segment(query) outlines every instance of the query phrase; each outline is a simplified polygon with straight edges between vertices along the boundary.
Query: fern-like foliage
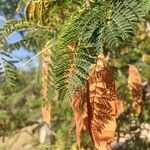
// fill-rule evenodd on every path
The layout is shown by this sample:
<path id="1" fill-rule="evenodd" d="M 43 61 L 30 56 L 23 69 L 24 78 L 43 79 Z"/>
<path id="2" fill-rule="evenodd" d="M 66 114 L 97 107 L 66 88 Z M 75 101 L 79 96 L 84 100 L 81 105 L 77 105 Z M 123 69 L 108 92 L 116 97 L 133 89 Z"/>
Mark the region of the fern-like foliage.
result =
<path id="1" fill-rule="evenodd" d="M 98 55 L 102 52 L 106 52 L 106 53 L 115 51 L 121 47 L 128 45 L 132 39 L 138 23 L 141 21 L 148 10 L 145 4 L 148 4 L 148 0 L 123 0 L 104 1 L 98 0 L 87 1 L 79 0 L 60 0 L 62 1 L 54 0 L 33 0 L 27 1 L 21 0 L 18 6 L 18 11 L 22 12 L 22 8 L 24 11 L 24 15 L 23 19 L 11 21 L 5 24 L 0 30 L 0 39 L 3 43 L 5 50 L 19 48 L 17 47 L 23 46 L 34 49 L 40 49 L 44 46 L 47 41 L 51 41 L 52 46 L 51 51 L 50 59 L 51 59 L 49 75 L 49 89 L 53 88 L 58 91 L 60 100 L 64 99 L 66 95 L 70 100 L 77 89 L 84 84 L 87 79 L 90 72 L 91 65 L 95 63 Z M 23 40 L 13 44 L 7 44 L 7 36 L 17 30 L 20 32 L 27 32 L 24 36 Z M 54 94 L 53 90 L 50 90 L 49 95 Z M 69 16 L 70 12 L 73 15 Z"/>
<path id="2" fill-rule="evenodd" d="M 14 87 L 15 83 L 15 78 L 16 80 L 15 75 L 15 65 L 14 65 L 17 61 L 14 60 L 9 54 L 1 52 L 0 55 L 0 82 L 2 82 L 6 81 L 7 83 L 7 87 L 10 88 Z"/>
<path id="3" fill-rule="evenodd" d="M 71 0 L 73 1 L 67 0 L 63 0 L 57 1 L 59 0 L 53 1 L 55 0 L 35 0 L 27 1 L 21 0 L 18 6 L 18 11 L 21 11 L 21 8 L 24 7 L 24 15 L 26 20 L 31 22 L 35 22 L 38 24 L 51 27 L 57 26 L 65 19 L 65 15 L 67 14 L 69 10 L 74 10 L 77 8 L 75 7 L 81 6 L 83 1 L 81 0 Z"/>
<path id="4" fill-rule="evenodd" d="M 139 1 L 141 2 L 143 10 L 147 12 L 149 12 L 150 10 L 150 1 L 148 0 L 143 0 Z"/>
<path id="5" fill-rule="evenodd" d="M 144 14 L 141 4 L 136 1 L 126 0 L 122 2 L 118 1 L 110 7 L 107 7 L 111 5 L 107 3 L 96 2 L 92 4 L 90 8 L 85 8 L 73 15 L 67 20 L 62 28 L 58 34 L 57 40 L 55 45 L 57 50 L 55 55 L 57 59 L 54 72 L 56 79 L 56 83 L 58 86 L 59 93 L 60 95 L 60 99 L 64 99 L 65 94 L 71 98 L 74 94 L 77 89 L 84 84 L 87 79 L 89 72 L 90 65 L 94 63 L 99 53 L 104 51 L 109 52 L 113 51 L 128 44 L 131 40 L 134 35 L 135 30 L 138 22 L 142 21 Z M 68 46 L 73 43 L 76 45 L 74 49 L 69 49 Z"/>
<path id="6" fill-rule="evenodd" d="M 52 38 L 53 32 L 58 30 L 59 28 L 63 23 L 65 19 L 70 13 L 70 11 L 74 11 L 82 5 L 82 0 L 75 1 L 75 0 L 71 1 L 67 0 L 58 1 L 48 0 L 42 0 L 44 1 L 38 0 L 34 0 L 28 1 L 20 0 L 17 10 L 20 13 L 24 15 L 22 19 L 16 20 L 11 20 L 6 22 L 4 26 L 0 28 L 0 36 L 1 44 L 3 41 L 3 49 L 6 51 L 10 50 L 17 49 L 22 46 L 31 49 L 38 50 L 42 49 L 42 48 L 47 41 Z M 16 43 L 10 44 L 7 43 L 7 37 L 15 31 L 20 32 L 24 35 L 24 39 Z"/>

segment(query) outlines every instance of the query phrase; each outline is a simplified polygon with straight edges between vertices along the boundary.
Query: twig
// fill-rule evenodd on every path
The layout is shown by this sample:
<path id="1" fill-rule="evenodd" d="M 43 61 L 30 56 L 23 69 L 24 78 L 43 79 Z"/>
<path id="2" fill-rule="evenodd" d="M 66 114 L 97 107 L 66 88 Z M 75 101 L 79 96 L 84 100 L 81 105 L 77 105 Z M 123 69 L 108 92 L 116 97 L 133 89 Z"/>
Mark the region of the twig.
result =
<path id="1" fill-rule="evenodd" d="M 44 52 L 42 51 L 41 51 L 32 57 L 30 58 L 32 59 L 30 59 L 23 64 L 20 68 L 23 68 L 24 67 L 30 62 L 38 56 Z"/>

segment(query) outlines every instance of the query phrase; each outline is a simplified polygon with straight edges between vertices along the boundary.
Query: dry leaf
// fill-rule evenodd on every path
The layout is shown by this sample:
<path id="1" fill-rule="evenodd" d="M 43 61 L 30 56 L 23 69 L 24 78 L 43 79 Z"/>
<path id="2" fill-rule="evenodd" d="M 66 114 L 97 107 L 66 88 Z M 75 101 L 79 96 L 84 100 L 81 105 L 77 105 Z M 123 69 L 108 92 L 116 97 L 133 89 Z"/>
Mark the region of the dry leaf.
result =
<path id="1" fill-rule="evenodd" d="M 84 119 L 82 115 L 81 108 L 80 110 L 81 98 L 81 91 L 77 91 L 74 97 L 71 102 L 71 106 L 73 110 L 75 123 L 76 125 L 76 130 L 77 144 L 80 149 L 80 143 L 81 139 L 80 141 L 81 135 L 81 133 L 84 128 Z"/>
<path id="2" fill-rule="evenodd" d="M 116 111 L 115 102 L 116 98 L 115 83 L 113 77 L 112 72 L 109 66 L 108 67 L 107 59 L 102 55 L 101 54 L 98 58 L 97 63 L 93 71 L 90 75 L 90 77 L 88 83 L 87 101 L 88 119 L 88 127 L 89 133 L 94 144 L 97 149 L 99 149 L 102 145 L 103 149 L 100 150 L 107 149 L 107 144 L 105 143 L 108 143 L 113 139 L 116 127 Z"/>
<path id="3" fill-rule="evenodd" d="M 115 85 L 111 69 L 108 65 L 108 59 L 102 55 L 99 55 L 97 62 L 94 66 L 93 64 L 93 69 L 87 82 L 86 100 L 82 111 L 80 106 L 82 97 L 82 90 L 76 93 L 71 103 L 71 107 L 72 107 L 74 113 L 74 117 L 76 124 L 77 143 L 80 148 L 80 144 L 81 132 L 86 129 L 90 135 L 91 139 L 98 150 L 108 150 L 109 144 L 114 137 L 115 132 L 116 128 L 116 116 L 117 116 L 124 110 L 121 101 L 119 101 L 116 94 Z M 118 109 L 121 105 L 121 110 L 119 111 Z"/>

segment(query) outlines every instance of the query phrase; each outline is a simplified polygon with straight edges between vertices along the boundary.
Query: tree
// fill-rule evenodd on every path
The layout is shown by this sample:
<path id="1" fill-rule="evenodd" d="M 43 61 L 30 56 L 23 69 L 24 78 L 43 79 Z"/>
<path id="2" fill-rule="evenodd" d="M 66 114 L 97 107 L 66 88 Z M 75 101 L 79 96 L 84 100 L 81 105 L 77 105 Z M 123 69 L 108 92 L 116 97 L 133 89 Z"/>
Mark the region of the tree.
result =
<path id="1" fill-rule="evenodd" d="M 121 0 L 113 1 L 101 1 L 97 0 L 93 1 L 69 1 L 65 0 L 59 1 L 42 1 L 38 0 L 29 2 L 21 1 L 19 7 L 21 11 L 25 6 L 24 17 L 20 20 L 7 22 L 2 29 L 1 39 L 4 50 L 12 49 L 24 45 L 29 48 L 42 49 L 46 43 L 50 41 L 50 62 L 48 70 L 49 73 L 48 78 L 48 100 L 52 102 L 54 97 L 58 97 L 59 100 L 67 99 L 71 99 L 75 96 L 77 91 L 84 95 L 85 99 L 84 104 L 87 104 L 87 119 L 90 125 L 92 120 L 97 121 L 96 116 L 93 111 L 98 109 L 98 111 L 102 109 L 102 113 L 104 113 L 105 120 L 101 119 L 101 128 L 96 130 L 100 133 L 110 120 L 116 121 L 112 117 L 112 113 L 107 113 L 113 111 L 112 107 L 115 105 L 110 102 L 115 102 L 117 95 L 115 88 L 111 70 L 108 65 L 107 58 L 116 57 L 117 55 L 122 56 L 117 51 L 130 45 L 135 33 L 138 23 L 141 22 L 148 11 L 149 1 L 144 0 L 136 1 L 131 0 L 119 1 Z M 92 107 L 92 103 L 96 102 L 91 100 L 88 98 L 92 92 L 90 89 L 92 84 L 100 82 L 104 82 L 104 84 L 108 89 L 109 79 L 104 80 L 107 74 L 111 80 L 109 92 L 112 94 L 108 99 L 102 97 L 102 101 Z M 8 35 L 14 31 L 25 31 L 29 29 L 23 40 L 22 40 L 17 43 L 8 45 L 5 40 Z M 91 126 L 87 129 L 91 131 L 90 135 L 93 142 L 98 149 L 100 145 L 99 142 L 99 134 L 97 138 L 93 133 L 93 129 Z M 94 75 L 92 75 L 93 72 L 97 72 L 95 74 L 104 74 L 95 80 Z M 83 87 L 83 89 L 88 90 L 85 93 L 81 92 Z M 102 68 L 103 73 L 99 70 L 97 71 L 97 68 Z M 90 108 L 93 110 L 89 113 Z M 104 93 L 99 96 L 104 96 Z M 92 66 L 95 64 L 96 68 Z M 99 87 L 103 89 L 105 87 Z M 91 80 L 95 82 L 90 82 Z"/>

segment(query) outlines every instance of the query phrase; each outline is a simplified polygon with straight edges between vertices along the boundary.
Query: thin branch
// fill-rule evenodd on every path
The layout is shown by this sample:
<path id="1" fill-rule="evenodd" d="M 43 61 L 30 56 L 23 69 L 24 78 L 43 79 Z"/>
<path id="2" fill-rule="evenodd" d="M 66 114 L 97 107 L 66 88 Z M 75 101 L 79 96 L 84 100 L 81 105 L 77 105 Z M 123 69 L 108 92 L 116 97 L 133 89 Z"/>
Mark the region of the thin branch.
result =
<path id="1" fill-rule="evenodd" d="M 32 59 L 30 59 L 23 64 L 20 68 L 23 68 L 24 67 L 34 59 L 38 56 L 44 52 L 42 51 L 41 51 L 32 57 L 30 58 Z"/>

